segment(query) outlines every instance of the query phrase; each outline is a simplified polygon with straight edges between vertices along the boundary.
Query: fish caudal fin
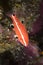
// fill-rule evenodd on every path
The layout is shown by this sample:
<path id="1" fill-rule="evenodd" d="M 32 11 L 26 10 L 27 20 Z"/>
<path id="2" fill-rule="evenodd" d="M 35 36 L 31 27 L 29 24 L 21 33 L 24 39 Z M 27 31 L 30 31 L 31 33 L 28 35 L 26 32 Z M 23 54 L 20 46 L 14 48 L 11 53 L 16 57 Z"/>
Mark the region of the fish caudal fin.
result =
<path id="1" fill-rule="evenodd" d="M 24 51 L 29 58 L 29 56 L 33 58 L 39 57 L 38 49 L 32 45 L 30 43 L 28 46 L 24 48 Z"/>

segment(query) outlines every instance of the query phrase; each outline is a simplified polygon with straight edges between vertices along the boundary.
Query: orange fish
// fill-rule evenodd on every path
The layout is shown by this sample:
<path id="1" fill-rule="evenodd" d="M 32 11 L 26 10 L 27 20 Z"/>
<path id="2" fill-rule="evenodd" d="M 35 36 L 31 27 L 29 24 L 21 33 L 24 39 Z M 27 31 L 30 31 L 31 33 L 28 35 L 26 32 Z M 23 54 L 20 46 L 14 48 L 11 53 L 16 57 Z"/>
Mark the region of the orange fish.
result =
<path id="1" fill-rule="evenodd" d="M 27 47 L 29 43 L 29 39 L 27 31 L 25 27 L 22 23 L 18 18 L 17 16 L 12 14 L 13 15 L 10 15 L 11 20 L 12 18 L 12 23 L 14 27 L 13 30 L 16 34 L 18 38 L 18 42 L 19 40 L 23 46 L 24 45 L 26 47 Z"/>

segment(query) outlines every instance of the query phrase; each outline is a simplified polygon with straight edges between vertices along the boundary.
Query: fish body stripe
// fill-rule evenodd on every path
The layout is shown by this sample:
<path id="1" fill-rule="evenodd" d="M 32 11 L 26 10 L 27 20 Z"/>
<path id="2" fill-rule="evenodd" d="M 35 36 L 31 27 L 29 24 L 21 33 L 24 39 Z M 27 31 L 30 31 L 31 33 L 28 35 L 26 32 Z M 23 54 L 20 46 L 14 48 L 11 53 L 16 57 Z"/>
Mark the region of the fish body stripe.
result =
<path id="1" fill-rule="evenodd" d="M 13 18 L 16 25 L 19 31 L 24 43 L 25 43 L 25 47 L 26 46 L 26 42 L 22 33 L 22 32 L 19 27 L 18 24 L 15 19 L 13 15 L 12 14 L 12 18 Z"/>

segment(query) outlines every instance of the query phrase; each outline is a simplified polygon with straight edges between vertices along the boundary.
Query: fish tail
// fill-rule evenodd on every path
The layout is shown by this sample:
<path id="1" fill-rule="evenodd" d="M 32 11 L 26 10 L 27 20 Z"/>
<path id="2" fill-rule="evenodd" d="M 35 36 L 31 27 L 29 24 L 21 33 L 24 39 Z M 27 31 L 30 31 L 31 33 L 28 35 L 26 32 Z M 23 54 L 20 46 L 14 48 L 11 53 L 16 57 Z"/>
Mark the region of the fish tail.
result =
<path id="1" fill-rule="evenodd" d="M 24 50 L 27 56 L 30 57 L 34 58 L 39 57 L 38 49 L 32 45 L 30 43 L 29 46 L 25 47 Z"/>

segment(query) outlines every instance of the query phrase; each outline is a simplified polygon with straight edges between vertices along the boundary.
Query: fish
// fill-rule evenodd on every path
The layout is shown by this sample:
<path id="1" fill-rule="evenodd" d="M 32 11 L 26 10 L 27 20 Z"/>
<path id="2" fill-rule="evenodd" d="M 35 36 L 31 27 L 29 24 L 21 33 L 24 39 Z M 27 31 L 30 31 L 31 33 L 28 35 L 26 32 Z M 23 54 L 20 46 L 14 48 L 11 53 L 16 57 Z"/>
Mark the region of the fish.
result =
<path id="1" fill-rule="evenodd" d="M 16 35 L 15 36 L 18 40 L 18 42 L 22 44 L 24 46 L 23 51 L 28 57 L 32 58 L 39 57 L 38 49 L 37 49 L 36 45 L 32 45 L 31 43 L 33 42 L 30 43 L 29 36 L 25 26 L 24 25 L 19 19 L 16 15 L 12 14 L 11 15 L 7 15 L 11 18 L 12 21 L 12 24 L 9 26 L 11 26 L 13 31 L 14 31 Z"/>
<path id="2" fill-rule="evenodd" d="M 16 36 L 14 37 L 18 38 L 18 40 L 23 46 L 27 47 L 29 43 L 29 36 L 25 26 L 24 25 L 19 19 L 16 15 L 12 14 L 11 16 L 10 14 L 10 17 L 12 20 L 13 27 L 12 25 L 13 28 L 11 29 L 15 32 Z"/>

